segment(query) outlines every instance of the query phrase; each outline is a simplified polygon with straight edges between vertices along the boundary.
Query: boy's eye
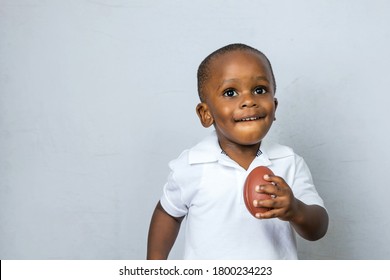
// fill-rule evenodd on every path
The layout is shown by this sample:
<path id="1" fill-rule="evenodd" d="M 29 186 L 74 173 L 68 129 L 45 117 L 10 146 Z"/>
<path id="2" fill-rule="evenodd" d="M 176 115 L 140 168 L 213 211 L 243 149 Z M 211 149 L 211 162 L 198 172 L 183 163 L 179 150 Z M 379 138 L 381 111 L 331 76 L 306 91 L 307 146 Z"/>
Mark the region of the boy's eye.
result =
<path id="1" fill-rule="evenodd" d="M 254 93 L 257 94 L 265 94 L 267 92 L 265 88 L 263 87 L 257 87 L 256 89 L 255 87 Z"/>
<path id="2" fill-rule="evenodd" d="M 223 94 L 224 96 L 229 97 L 233 97 L 237 95 L 237 92 L 236 91 L 232 89 L 230 89 L 226 90 Z"/>

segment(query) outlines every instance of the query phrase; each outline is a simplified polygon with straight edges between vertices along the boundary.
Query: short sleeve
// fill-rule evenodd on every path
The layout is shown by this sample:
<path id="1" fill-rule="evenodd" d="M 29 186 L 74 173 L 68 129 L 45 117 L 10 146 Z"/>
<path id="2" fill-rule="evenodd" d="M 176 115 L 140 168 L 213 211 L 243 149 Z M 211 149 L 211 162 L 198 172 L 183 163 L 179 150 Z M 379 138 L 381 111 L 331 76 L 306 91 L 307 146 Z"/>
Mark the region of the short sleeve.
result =
<path id="1" fill-rule="evenodd" d="M 188 211 L 186 204 L 182 200 L 182 191 L 174 179 L 174 172 L 172 171 L 169 176 L 167 182 L 164 186 L 163 190 L 163 194 L 160 200 L 160 202 L 165 211 L 172 216 L 177 217 L 181 217 L 186 215 Z"/>
<path id="2" fill-rule="evenodd" d="M 318 205 L 324 207 L 324 203 L 322 199 L 319 195 L 314 185 L 310 170 L 302 157 L 296 155 L 295 162 L 295 171 L 294 182 L 292 187 L 295 197 L 297 198 L 306 204 L 310 205 L 313 204 Z"/>

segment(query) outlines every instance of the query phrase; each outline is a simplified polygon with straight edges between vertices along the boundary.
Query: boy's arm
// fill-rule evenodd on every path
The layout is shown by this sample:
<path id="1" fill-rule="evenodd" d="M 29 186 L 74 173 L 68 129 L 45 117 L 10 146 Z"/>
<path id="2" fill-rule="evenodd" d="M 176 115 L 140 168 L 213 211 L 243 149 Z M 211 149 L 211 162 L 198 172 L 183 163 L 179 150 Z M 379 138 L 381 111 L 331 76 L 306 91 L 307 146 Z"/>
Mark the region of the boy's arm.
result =
<path id="1" fill-rule="evenodd" d="M 322 207 L 318 205 L 307 205 L 296 198 L 296 204 L 297 210 L 292 218 L 290 222 L 298 234 L 302 237 L 308 240 L 313 241 L 317 240 L 321 238 L 326 234 L 328 226 L 329 219 L 326 210 Z"/>
<path id="2" fill-rule="evenodd" d="M 156 207 L 153 214 L 149 230 L 147 252 L 147 260 L 158 260 L 167 259 L 170 251 L 175 241 L 179 231 L 181 223 L 184 217 L 177 218 L 170 215 L 164 210 L 159 202 Z"/>

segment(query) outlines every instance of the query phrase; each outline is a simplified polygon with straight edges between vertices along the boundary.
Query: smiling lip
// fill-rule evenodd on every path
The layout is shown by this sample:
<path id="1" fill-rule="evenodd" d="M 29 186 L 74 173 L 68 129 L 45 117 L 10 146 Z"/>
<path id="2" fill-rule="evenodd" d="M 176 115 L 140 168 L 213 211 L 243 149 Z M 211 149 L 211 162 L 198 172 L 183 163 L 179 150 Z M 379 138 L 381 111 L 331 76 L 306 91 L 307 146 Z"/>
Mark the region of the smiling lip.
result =
<path id="1" fill-rule="evenodd" d="M 241 122 L 254 121 L 264 118 L 263 116 L 249 116 L 251 117 L 247 117 L 236 119 L 235 118 L 235 122 Z"/>

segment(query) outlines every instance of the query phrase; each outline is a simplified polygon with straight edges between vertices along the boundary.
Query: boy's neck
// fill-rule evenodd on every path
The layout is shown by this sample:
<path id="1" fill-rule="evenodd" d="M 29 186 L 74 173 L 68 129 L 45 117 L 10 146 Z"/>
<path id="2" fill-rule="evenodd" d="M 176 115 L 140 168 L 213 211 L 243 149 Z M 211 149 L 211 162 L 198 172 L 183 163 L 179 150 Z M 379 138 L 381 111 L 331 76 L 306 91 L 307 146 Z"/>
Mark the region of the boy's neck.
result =
<path id="1" fill-rule="evenodd" d="M 220 143 L 220 145 L 222 149 L 226 154 L 228 156 L 246 170 L 248 169 L 250 165 L 256 157 L 258 153 L 260 147 L 260 143 L 259 143 L 252 145 L 240 145 L 236 144 L 232 145 L 232 144 L 228 145 Z"/>

